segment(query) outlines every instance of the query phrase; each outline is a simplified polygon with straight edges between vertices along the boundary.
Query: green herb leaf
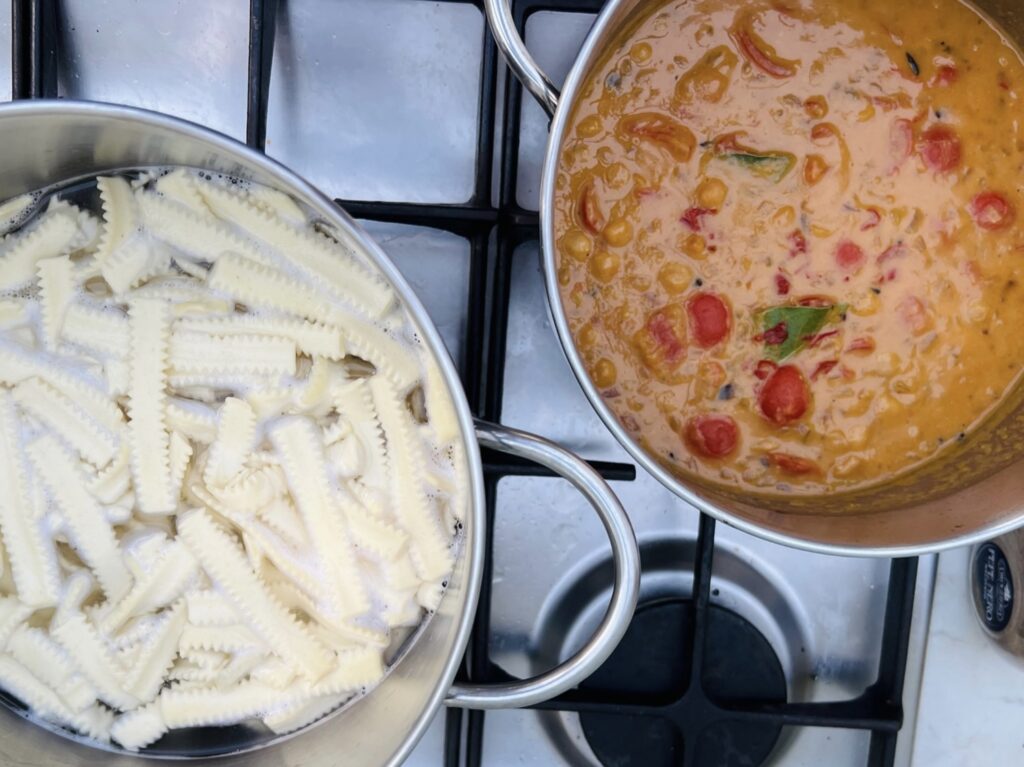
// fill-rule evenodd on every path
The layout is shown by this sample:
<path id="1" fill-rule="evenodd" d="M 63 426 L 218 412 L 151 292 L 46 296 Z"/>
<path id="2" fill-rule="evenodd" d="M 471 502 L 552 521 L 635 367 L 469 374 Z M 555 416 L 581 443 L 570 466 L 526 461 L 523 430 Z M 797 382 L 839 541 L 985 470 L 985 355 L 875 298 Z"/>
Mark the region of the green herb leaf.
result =
<path id="1" fill-rule="evenodd" d="M 786 176 L 792 169 L 796 162 L 795 156 L 787 153 L 770 153 L 758 154 L 733 152 L 722 155 L 724 159 L 749 169 L 760 177 L 769 179 L 776 183 Z"/>
<path id="2" fill-rule="evenodd" d="M 821 306 L 794 306 L 788 305 L 769 308 L 760 313 L 761 326 L 765 332 L 772 331 L 772 340 L 782 334 L 774 330 L 781 325 L 785 330 L 785 337 L 781 339 L 781 343 L 766 343 L 765 356 L 769 359 L 777 362 L 785 359 L 798 351 L 806 345 L 809 339 L 819 332 L 827 323 L 841 321 L 847 308 L 845 304 Z"/>

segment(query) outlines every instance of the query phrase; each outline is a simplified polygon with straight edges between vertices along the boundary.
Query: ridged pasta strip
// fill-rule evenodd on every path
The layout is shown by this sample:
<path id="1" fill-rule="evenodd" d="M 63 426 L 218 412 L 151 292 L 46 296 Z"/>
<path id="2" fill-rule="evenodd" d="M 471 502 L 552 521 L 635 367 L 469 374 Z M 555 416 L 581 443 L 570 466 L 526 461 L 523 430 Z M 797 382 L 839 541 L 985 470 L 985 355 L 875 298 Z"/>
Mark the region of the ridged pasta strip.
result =
<path id="1" fill-rule="evenodd" d="M 0 648 L 4 645 L 13 632 L 32 614 L 34 608 L 25 604 L 17 598 L 9 596 L 0 598 Z"/>
<path id="2" fill-rule="evenodd" d="M 258 249 L 229 226 L 209 215 L 202 216 L 180 203 L 150 192 L 140 191 L 137 195 L 137 201 L 145 226 L 152 234 L 186 254 L 200 261 L 215 262 L 227 252 L 240 253 L 251 260 L 267 264 L 270 260 Z"/>
<path id="3" fill-rule="evenodd" d="M 216 591 L 210 590 L 202 590 L 200 591 L 191 591 L 185 595 L 186 606 L 189 623 L 197 627 L 224 626 L 235 624 L 239 621 L 238 614 L 230 603 Z"/>
<path id="4" fill-rule="evenodd" d="M 23 381 L 14 388 L 13 397 L 18 406 L 31 415 L 52 432 L 58 435 L 84 459 L 98 468 L 106 467 L 119 452 L 119 437 L 93 419 L 70 399 L 48 384 L 37 378 L 30 378 Z"/>
<path id="5" fill-rule="evenodd" d="M 183 603 L 178 603 L 170 610 L 162 614 L 160 624 L 154 628 L 142 647 L 134 668 L 130 669 L 126 680 L 129 691 L 144 704 L 154 700 L 162 687 L 166 674 L 176 657 L 181 636 L 185 627 L 186 613 Z"/>
<path id="6" fill-rule="evenodd" d="M 129 397 L 129 442 L 132 453 L 132 470 L 137 500 L 141 510 L 148 513 L 171 513 L 176 507 L 176 500 L 172 494 L 169 460 L 169 433 L 165 425 L 167 351 L 170 321 L 169 308 L 165 302 L 149 299 L 138 299 L 131 304 L 129 312 L 132 370 Z"/>
<path id="7" fill-rule="evenodd" d="M 257 336 L 266 335 L 287 338 L 294 342 L 298 351 L 309 356 L 319 356 L 335 360 L 342 359 L 346 353 L 340 329 L 334 326 L 286 316 L 270 316 L 247 314 L 233 314 L 221 316 L 186 317 L 175 321 L 174 332 L 204 333 L 208 335 L 224 337 L 233 336 Z"/>
<path id="8" fill-rule="evenodd" d="M 344 315 L 329 301 L 310 285 L 292 277 L 280 270 L 265 266 L 235 253 L 228 253 L 218 259 L 208 277 L 207 284 L 211 289 L 230 295 L 250 307 L 280 311 L 310 320 L 332 323 L 337 319 L 344 319 Z"/>
<path id="9" fill-rule="evenodd" d="M 109 602 L 110 608 L 99 620 L 99 627 L 108 633 L 115 631 L 131 617 L 154 611 L 171 603 L 184 593 L 187 586 L 198 571 L 198 564 L 188 549 L 177 540 L 167 542 L 160 558 L 149 572 L 140 574 L 125 597 L 117 602 Z"/>
<path id="10" fill-rule="evenodd" d="M 209 217 L 212 213 L 194 187 L 191 176 L 186 170 L 179 168 L 160 176 L 154 183 L 155 190 L 166 199 L 176 202 L 191 210 L 195 214 L 202 217 Z"/>
<path id="11" fill-rule="evenodd" d="M 215 185 L 197 183 L 197 188 L 215 214 L 232 222 L 254 237 L 287 256 L 289 263 L 302 271 L 306 277 L 319 284 L 324 284 L 332 294 L 375 317 L 383 317 L 394 304 L 394 293 L 389 286 L 324 237 L 295 226 L 273 215 L 239 194 Z"/>
<path id="12" fill-rule="evenodd" d="M 37 678 L 53 690 L 58 691 L 68 683 L 77 670 L 65 650 L 44 631 L 21 624 L 11 635 L 6 644 L 6 651 Z"/>
<path id="13" fill-rule="evenodd" d="M 135 200 L 129 183 L 123 178 L 114 176 L 97 178 L 97 184 L 102 204 L 104 225 L 95 256 L 101 268 L 105 267 L 114 252 L 136 233 L 137 226 L 136 221 L 137 217 Z"/>
<path id="14" fill-rule="evenodd" d="M 170 267 L 172 254 L 170 248 L 164 243 L 133 237 L 126 240 L 102 262 L 100 267 L 102 275 L 114 293 L 120 295 L 139 285 L 149 278 L 166 273 Z"/>
<path id="15" fill-rule="evenodd" d="M 71 301 L 75 287 L 72 262 L 68 256 L 62 256 L 40 260 L 37 265 L 39 281 L 39 298 L 41 306 L 41 314 L 44 348 L 53 352 L 57 346 L 67 309 Z"/>
<path id="16" fill-rule="evenodd" d="M 247 457 L 254 447 L 256 432 L 256 418 L 250 405 L 245 400 L 229 397 L 220 408 L 216 438 L 210 448 L 203 476 L 204 483 L 209 486 L 221 486 L 225 484 L 241 470 Z"/>
<path id="17" fill-rule="evenodd" d="M 408 535 L 393 525 L 379 518 L 352 498 L 344 497 L 348 494 L 342 493 L 340 502 L 354 542 L 360 547 L 372 551 L 387 560 L 391 560 L 398 556 L 408 542 Z"/>
<path id="18" fill-rule="evenodd" d="M 71 399 L 81 408 L 87 410 L 90 415 L 108 429 L 117 431 L 124 422 L 124 417 L 117 405 L 111 401 L 102 384 L 84 371 L 70 372 L 74 367 L 66 363 L 59 365 L 42 355 L 31 353 L 21 346 L 0 338 L 0 381 L 11 387 L 29 377 L 39 377 Z"/>
<path id="19" fill-rule="evenodd" d="M 394 481 L 390 483 L 390 491 L 394 510 L 400 525 L 410 534 L 410 547 L 418 573 L 425 581 L 440 579 L 451 570 L 453 562 L 451 551 L 436 514 L 424 491 L 423 469 L 425 464 L 420 441 L 415 436 L 410 414 L 391 382 L 376 375 L 370 383 L 373 398 L 386 438 Z"/>
<path id="20" fill-rule="evenodd" d="M 373 402 L 367 379 L 358 379 L 335 388 L 334 394 L 335 408 L 350 422 L 354 435 L 362 447 L 364 467 L 361 478 L 362 482 L 368 486 L 382 489 L 388 486 L 388 463 L 385 449 L 383 432 Z"/>
<path id="21" fill-rule="evenodd" d="M 83 673 L 97 689 L 100 700 L 115 708 L 129 710 L 139 705 L 139 700 L 126 690 L 126 674 L 124 669 L 120 668 L 107 645 L 84 615 L 79 613 L 71 616 L 66 620 L 51 629 L 52 635 L 61 644 Z"/>
<path id="22" fill-rule="evenodd" d="M 77 346 L 109 356 L 123 357 L 128 355 L 128 318 L 120 310 L 95 308 L 82 303 L 73 303 L 68 308 L 61 331 L 61 337 Z"/>
<path id="23" fill-rule="evenodd" d="M 333 695 L 344 692 L 350 693 L 358 691 L 362 688 L 371 686 L 381 679 L 385 670 L 381 654 L 375 647 L 366 647 L 355 649 L 338 652 L 335 669 L 311 687 L 311 694 L 316 695 Z"/>
<path id="24" fill-rule="evenodd" d="M 167 731 L 167 727 L 162 717 L 160 705 L 155 702 L 148 705 L 120 715 L 114 721 L 110 730 L 110 737 L 128 751 L 136 751 L 158 741 Z"/>
<path id="25" fill-rule="evenodd" d="M 186 471 L 193 454 L 193 449 L 191 443 L 177 431 L 171 431 L 169 445 L 169 460 L 171 479 L 171 488 L 172 496 L 176 498 L 180 497 L 182 486 Z"/>
<path id="26" fill-rule="evenodd" d="M 89 482 L 89 490 L 99 501 L 105 504 L 113 504 L 117 502 L 129 491 L 131 478 L 127 442 L 122 441 L 117 455 L 106 467 L 98 472 Z"/>
<path id="27" fill-rule="evenodd" d="M 344 693 L 339 695 L 318 697 L 306 702 L 297 704 L 293 706 L 263 717 L 263 722 L 274 734 L 281 735 L 296 731 L 320 719 L 340 705 L 352 695 Z"/>
<path id="28" fill-rule="evenodd" d="M 391 380 L 403 395 L 419 380 L 420 372 L 418 365 L 408 350 L 404 348 L 386 333 L 376 326 L 350 316 L 340 326 L 351 353 L 372 363 L 379 372 Z"/>
<path id="29" fill-rule="evenodd" d="M 213 442 L 216 436 L 217 428 L 217 412 L 205 405 L 189 400 L 170 398 L 166 406 L 166 423 L 169 428 L 181 433 L 191 440 L 204 444 L 209 444 Z"/>
<path id="30" fill-rule="evenodd" d="M 44 435 L 32 442 L 27 449 L 34 468 L 56 502 L 66 523 L 71 544 L 81 558 L 95 575 L 108 600 L 117 601 L 124 597 L 132 586 L 132 578 L 123 561 L 117 540 L 100 504 L 88 490 L 85 477 L 75 460 L 52 435 Z"/>
<path id="31" fill-rule="evenodd" d="M 244 625 L 212 626 L 201 626 L 185 625 L 179 639 L 178 648 L 181 653 L 185 654 L 193 650 L 205 650 L 226 653 L 233 653 L 250 650 L 265 650 L 265 645 L 260 638 Z"/>
<path id="32" fill-rule="evenodd" d="M 24 286 L 33 280 L 36 275 L 36 265 L 41 259 L 70 253 L 81 241 L 81 233 L 76 209 L 65 205 L 51 205 L 45 214 L 21 231 L 6 236 L 0 244 L 0 290 L 10 290 Z"/>
<path id="33" fill-rule="evenodd" d="M 431 361 L 426 366 L 427 370 L 424 385 L 427 416 L 430 424 L 439 443 L 446 444 L 458 440 L 460 435 L 460 428 L 456 412 L 452 400 L 452 395 L 444 379 L 439 365 Z"/>
<path id="34" fill-rule="evenodd" d="M 243 194 L 260 208 L 289 222 L 301 226 L 307 225 L 308 216 L 292 197 L 285 193 L 267 186 L 259 185 L 245 187 Z"/>
<path id="35" fill-rule="evenodd" d="M 83 713 L 75 713 L 63 702 L 57 692 L 38 679 L 24 666 L 7 655 L 0 655 L 0 685 L 6 691 L 14 695 L 38 715 L 61 724 L 72 727 L 99 740 L 105 740 L 112 715 L 105 721 L 97 706 Z"/>
<path id="36" fill-rule="evenodd" d="M 339 506 L 335 501 L 330 485 L 320 432 L 309 419 L 296 416 L 279 420 L 272 428 L 269 435 L 282 460 L 282 465 L 298 510 L 304 520 L 313 547 L 325 576 L 326 593 L 342 617 L 364 613 L 369 605 L 359 574 L 346 523 Z"/>
<path id="37" fill-rule="evenodd" d="M 235 375 L 294 375 L 296 368 L 296 345 L 292 339 L 278 336 L 239 335 L 219 336 L 181 331 L 173 334 L 169 340 L 171 375 L 188 375 L 205 373 Z"/>
<path id="38" fill-rule="evenodd" d="M 179 534 L 217 585 L 227 595 L 247 624 L 281 657 L 296 667 L 303 675 L 312 680 L 319 679 L 331 668 L 331 659 L 328 653 L 263 586 L 239 549 L 216 524 L 205 510 L 198 509 L 179 516 L 178 527 Z"/>
<path id="39" fill-rule="evenodd" d="M 37 607 L 55 605 L 59 598 L 60 576 L 55 547 L 49 536 L 44 533 L 42 520 L 33 518 L 33 504 L 29 486 L 29 476 L 18 434 L 19 426 L 12 396 L 9 392 L 1 392 L 0 397 L 0 488 L 0 531 L 10 564 L 14 583 L 21 602 Z"/>
<path id="40" fill-rule="evenodd" d="M 300 688 L 281 690 L 256 682 L 248 681 L 228 689 L 183 690 L 172 688 L 163 691 L 158 699 L 165 724 L 170 728 L 205 726 L 231 723 L 262 715 L 268 711 L 294 703 L 308 696 L 308 692 Z"/>

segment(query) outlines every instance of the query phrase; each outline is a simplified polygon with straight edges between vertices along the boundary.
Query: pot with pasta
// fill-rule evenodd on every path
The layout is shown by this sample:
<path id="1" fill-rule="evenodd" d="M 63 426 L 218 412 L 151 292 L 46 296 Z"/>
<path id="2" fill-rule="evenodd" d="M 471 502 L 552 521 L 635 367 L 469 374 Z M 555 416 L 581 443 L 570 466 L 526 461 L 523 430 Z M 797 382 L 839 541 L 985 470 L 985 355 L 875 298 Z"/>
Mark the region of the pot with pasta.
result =
<path id="1" fill-rule="evenodd" d="M 1024 523 L 1024 334 L 1024 134 L 1024 26 L 1015 2 L 948 0 L 903 4 L 825 0 L 612 0 L 597 18 L 559 94 L 528 54 L 507 1 L 486 0 L 489 24 L 513 71 L 552 117 L 539 203 L 545 279 L 555 327 L 572 368 L 602 420 L 637 461 L 678 495 L 723 521 L 779 542 L 825 552 L 890 556 L 926 552 L 985 538 Z"/>
<path id="2" fill-rule="evenodd" d="M 44 101 L 0 107 L 0 140 L 7 162 L 0 184 L 0 219 L 7 233 L 0 245 L 0 682 L 3 764 L 88 765 L 128 764 L 144 758 L 217 758 L 220 765 L 399 764 L 442 705 L 497 709 L 538 703 L 578 684 L 608 657 L 629 624 L 639 585 L 639 555 L 629 520 L 611 490 L 585 462 L 540 437 L 472 420 L 450 359 L 420 303 L 390 261 L 347 215 L 290 171 L 235 141 L 190 123 L 124 106 Z M 601 626 L 576 656 L 536 678 L 494 686 L 451 684 L 468 638 L 480 587 L 485 517 L 479 444 L 534 460 L 570 480 L 591 503 L 609 534 L 614 558 L 614 593 Z"/>

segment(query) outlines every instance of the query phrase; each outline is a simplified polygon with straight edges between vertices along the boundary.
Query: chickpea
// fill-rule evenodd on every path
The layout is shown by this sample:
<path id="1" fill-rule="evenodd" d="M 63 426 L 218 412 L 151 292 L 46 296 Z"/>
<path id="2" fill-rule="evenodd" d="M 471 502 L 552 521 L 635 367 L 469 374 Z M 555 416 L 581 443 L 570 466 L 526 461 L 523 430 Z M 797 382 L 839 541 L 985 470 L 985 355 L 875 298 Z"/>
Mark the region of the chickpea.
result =
<path id="1" fill-rule="evenodd" d="M 595 385 L 600 389 L 606 389 L 614 385 L 617 379 L 617 372 L 615 364 L 610 360 L 606 358 L 601 358 L 597 362 L 594 368 L 593 377 Z"/>
<path id="2" fill-rule="evenodd" d="M 728 187 L 724 182 L 716 178 L 707 178 L 698 186 L 696 194 L 697 200 L 701 207 L 717 210 L 721 207 L 725 200 L 728 192 Z"/>
<path id="3" fill-rule="evenodd" d="M 581 229 L 572 228 L 562 237 L 562 248 L 573 259 L 580 262 L 585 262 L 591 254 L 593 246 L 591 239 Z"/>
<path id="4" fill-rule="evenodd" d="M 571 270 L 564 266 L 558 268 L 557 273 L 558 283 L 563 287 L 567 286 L 571 279 Z"/>
<path id="5" fill-rule="evenodd" d="M 617 190 L 622 189 L 628 185 L 632 179 L 632 175 L 625 165 L 617 162 L 608 166 L 604 171 L 604 177 L 607 184 L 610 189 Z"/>
<path id="6" fill-rule="evenodd" d="M 789 206 L 780 207 L 772 216 L 771 221 L 776 226 L 786 228 L 793 226 L 796 220 L 796 213 L 793 207 Z"/>
<path id="7" fill-rule="evenodd" d="M 592 138 L 598 135 L 602 129 L 602 122 L 599 116 L 595 114 L 591 114 L 579 122 L 576 127 L 576 132 L 579 137 L 584 138 Z"/>
<path id="8" fill-rule="evenodd" d="M 618 254 L 608 251 L 598 251 L 591 257 L 590 264 L 590 273 L 598 280 L 605 283 L 609 282 L 618 272 L 621 264 L 621 260 Z"/>
<path id="9" fill-rule="evenodd" d="M 850 311 L 857 316 L 871 316 L 877 313 L 881 304 L 880 296 L 873 291 L 868 291 L 857 297 L 850 305 Z"/>
<path id="10" fill-rule="evenodd" d="M 591 323 L 582 328 L 578 336 L 578 344 L 582 350 L 586 350 L 592 348 L 598 340 L 598 336 L 596 328 Z"/>
<path id="11" fill-rule="evenodd" d="M 631 47 L 629 52 L 630 56 L 635 62 L 640 63 L 646 62 L 651 58 L 653 51 L 651 45 L 645 42 L 638 42 Z"/>
<path id="12" fill-rule="evenodd" d="M 701 235 L 693 234 L 681 238 L 679 245 L 681 250 L 695 260 L 703 260 L 706 256 L 706 240 Z"/>
<path id="13" fill-rule="evenodd" d="M 658 280 L 663 289 L 670 295 L 676 295 L 685 292 L 693 281 L 693 274 L 691 270 L 683 264 L 674 262 L 670 262 L 662 266 L 658 273 Z"/>
<path id="14" fill-rule="evenodd" d="M 633 239 L 633 228 L 629 221 L 624 218 L 614 218 L 605 227 L 603 231 L 603 235 L 608 244 L 614 247 L 621 247 L 626 245 Z"/>

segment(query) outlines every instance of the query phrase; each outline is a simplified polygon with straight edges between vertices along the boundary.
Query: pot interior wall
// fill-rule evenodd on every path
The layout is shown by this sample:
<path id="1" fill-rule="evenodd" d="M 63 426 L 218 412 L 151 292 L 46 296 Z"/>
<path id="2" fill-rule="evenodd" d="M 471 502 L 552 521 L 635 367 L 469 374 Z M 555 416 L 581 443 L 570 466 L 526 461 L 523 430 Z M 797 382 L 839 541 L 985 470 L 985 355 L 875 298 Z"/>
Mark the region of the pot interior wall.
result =
<path id="1" fill-rule="evenodd" d="M 179 165 L 196 166 L 290 190 L 330 225 L 349 249 L 372 257 L 390 278 L 398 274 L 374 246 L 363 246 L 360 233 L 337 208 L 298 179 L 225 137 L 162 116 L 114 107 L 68 102 L 41 103 L 0 106 L 0 142 L 4 158 L 4 173 L 0 174 L 0 200 L 65 180 L 112 170 L 144 166 Z M 481 532 L 476 510 L 481 509 L 479 456 L 465 405 L 460 408 L 473 488 L 465 516 L 460 555 L 440 607 L 399 664 L 372 693 L 296 736 L 284 738 L 255 752 L 218 758 L 217 766 L 288 767 L 346 764 L 387 765 L 407 746 L 411 734 L 426 725 L 450 681 L 444 678 L 451 658 L 462 651 L 463 626 L 475 606 L 469 603 L 472 579 L 478 576 L 473 563 Z M 0 764 L 93 767 L 153 763 L 138 757 L 120 755 L 76 743 L 20 721 L 8 708 L 0 705 Z M 421 334 L 436 355 L 445 353 L 436 332 L 426 326 L 426 316 L 421 307 L 406 302 Z"/>
<path id="2" fill-rule="evenodd" d="M 836 495 L 787 497 L 738 493 L 691 477 L 684 482 L 669 480 L 682 495 L 690 495 L 703 507 L 722 516 L 810 546 L 865 550 L 871 553 L 933 549 L 956 542 L 962 542 L 1021 523 L 1024 512 L 1024 387 L 1018 385 L 1003 404 L 962 443 L 944 451 L 939 457 L 885 485 Z M 564 131 L 578 85 L 585 81 L 619 33 L 664 4 L 666 0 L 623 0 L 611 11 L 604 26 L 566 85 L 552 131 Z M 1020 48 L 1024 41 L 1024 7 L 1019 0 L 982 0 L 974 4 L 991 17 Z M 543 209 L 552 211 L 551 188 L 545 187 Z M 551 243 L 549 230 L 545 232 L 546 243 Z M 596 391 L 590 391 L 592 401 L 598 398 Z M 549 149 L 549 162 L 556 156 Z M 615 418 L 606 410 L 605 419 Z M 552 142 L 562 143 L 560 134 Z M 633 446 L 634 455 L 643 451 Z"/>

